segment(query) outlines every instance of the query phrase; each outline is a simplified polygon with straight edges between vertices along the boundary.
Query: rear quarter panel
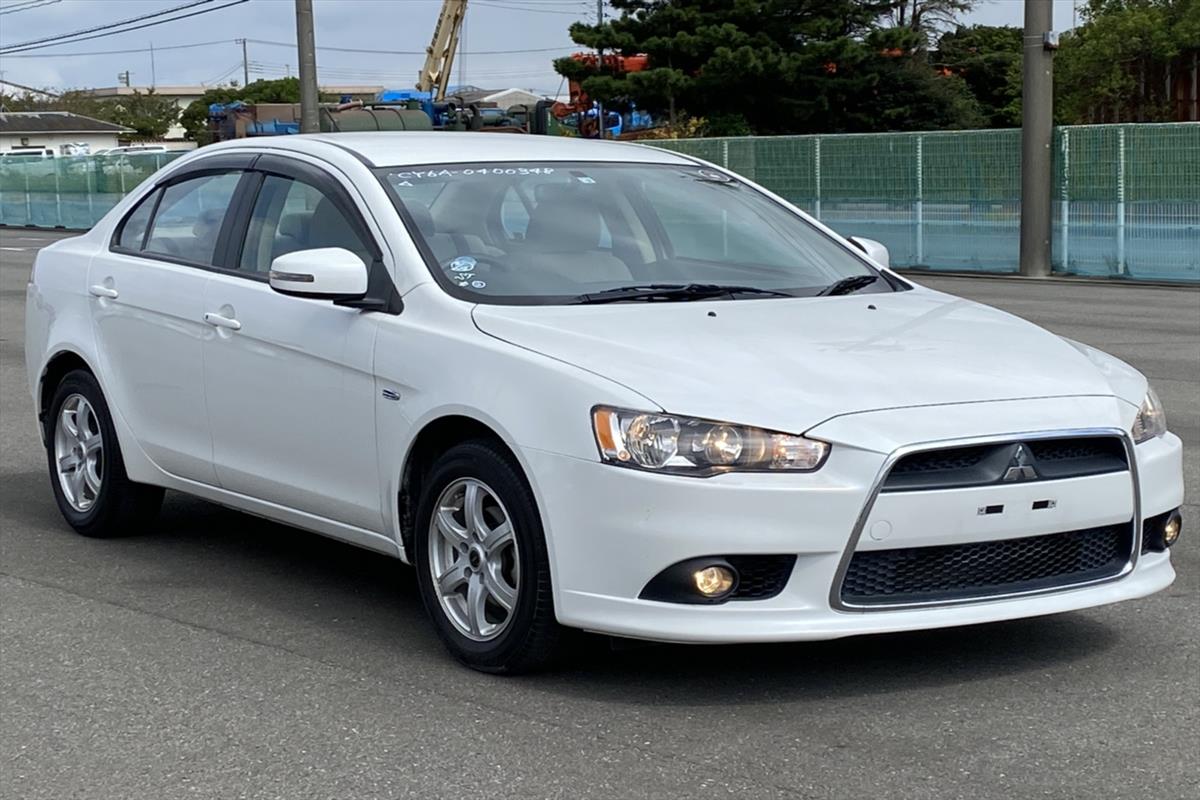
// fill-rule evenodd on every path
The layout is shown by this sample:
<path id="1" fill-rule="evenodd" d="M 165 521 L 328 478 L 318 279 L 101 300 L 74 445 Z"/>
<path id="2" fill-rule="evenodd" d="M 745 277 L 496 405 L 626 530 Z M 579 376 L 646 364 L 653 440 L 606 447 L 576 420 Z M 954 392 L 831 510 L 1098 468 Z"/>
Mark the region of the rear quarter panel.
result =
<path id="1" fill-rule="evenodd" d="M 27 288 L 25 331 L 26 371 L 35 412 L 40 410 L 40 395 L 44 372 L 53 358 L 65 352 L 74 353 L 90 367 L 107 399 L 111 398 L 106 377 L 101 368 L 92 322 L 92 301 L 87 282 L 90 264 L 95 255 L 106 243 L 109 227 L 103 221 L 84 236 L 61 240 L 41 250 L 36 257 L 31 281 Z M 161 473 L 144 455 L 119 408 L 109 400 L 109 404 L 127 472 L 132 479 L 149 483 L 160 483 Z"/>
<path id="2" fill-rule="evenodd" d="M 52 358 L 62 352 L 74 352 L 95 369 L 95 349 L 90 320 L 89 296 L 87 292 L 88 267 L 96 249 L 95 239 L 90 235 L 61 240 L 42 249 L 36 256 L 31 280 L 27 289 L 25 329 L 26 368 L 31 395 L 36 407 L 40 393 L 41 379 L 46 366 Z"/>

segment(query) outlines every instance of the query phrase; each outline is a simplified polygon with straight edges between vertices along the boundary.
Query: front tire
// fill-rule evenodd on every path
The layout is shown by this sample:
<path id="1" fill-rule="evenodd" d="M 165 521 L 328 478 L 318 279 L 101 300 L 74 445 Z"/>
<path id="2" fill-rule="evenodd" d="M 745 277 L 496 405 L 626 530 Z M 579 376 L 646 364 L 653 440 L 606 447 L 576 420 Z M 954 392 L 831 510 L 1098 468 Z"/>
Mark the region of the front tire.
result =
<path id="1" fill-rule="evenodd" d="M 127 476 L 109 409 L 95 377 L 86 371 L 76 370 L 67 374 L 56 388 L 45 417 L 48 467 L 55 500 L 66 521 L 80 534 L 91 537 L 109 537 L 139 532 L 155 517 L 162 502 L 163 489 L 132 482 Z"/>
<path id="2" fill-rule="evenodd" d="M 520 673 L 546 666 L 558 653 L 563 631 L 555 619 L 548 557 L 542 525 L 531 490 L 510 454 L 491 442 L 479 440 L 453 446 L 437 460 L 424 481 L 414 536 L 415 563 L 422 600 L 442 641 L 459 661 L 477 670 L 493 673 Z"/>

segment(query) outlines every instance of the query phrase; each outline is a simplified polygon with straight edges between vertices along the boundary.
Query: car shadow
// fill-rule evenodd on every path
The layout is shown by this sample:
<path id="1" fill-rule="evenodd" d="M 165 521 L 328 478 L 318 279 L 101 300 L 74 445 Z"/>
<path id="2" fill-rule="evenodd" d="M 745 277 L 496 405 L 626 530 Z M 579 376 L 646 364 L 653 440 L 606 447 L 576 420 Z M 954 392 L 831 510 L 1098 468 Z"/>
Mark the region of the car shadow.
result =
<path id="1" fill-rule="evenodd" d="M 1016 674 L 1055 670 L 1118 645 L 1119 633 L 1110 626 L 1080 613 L 936 630 L 854 637 L 832 641 L 739 645 L 650 645 L 612 652 L 605 657 L 580 661 L 571 671 L 561 671 L 540 681 L 544 689 L 606 702 L 654 706 L 774 703 L 886 695 L 917 689 L 942 688 Z"/>
<path id="2" fill-rule="evenodd" d="M 21 562 L 36 557 L 30 547 L 47 554 L 38 564 L 56 576 L 63 559 L 88 565 L 88 576 L 109 569 L 121 575 L 118 587 L 95 586 L 96 593 L 125 592 L 140 607 L 194 594 L 206 598 L 181 611 L 190 619 L 195 613 L 244 614 L 252 631 L 258 619 L 276 619 L 275 626 L 302 629 L 316 642 L 333 638 L 356 651 L 377 654 L 358 664 L 382 673 L 394 669 L 397 654 L 423 663 L 425 669 L 446 669 L 484 689 L 516 680 L 523 689 L 630 705 L 745 705 L 870 696 L 995 679 L 999 676 L 1055 670 L 1119 645 L 1119 630 L 1084 612 L 985 625 L 804 643 L 703 646 L 639 644 L 596 636 L 581 637 L 571 658 L 553 670 L 515 679 L 476 674 L 454 663 L 436 639 L 423 610 L 413 571 L 389 557 L 171 492 L 153 533 L 107 541 L 87 540 L 72 533 L 59 516 L 40 472 L 4 476 L 5 572 L 27 573 Z M 14 541 L 30 533 L 37 542 Z"/>

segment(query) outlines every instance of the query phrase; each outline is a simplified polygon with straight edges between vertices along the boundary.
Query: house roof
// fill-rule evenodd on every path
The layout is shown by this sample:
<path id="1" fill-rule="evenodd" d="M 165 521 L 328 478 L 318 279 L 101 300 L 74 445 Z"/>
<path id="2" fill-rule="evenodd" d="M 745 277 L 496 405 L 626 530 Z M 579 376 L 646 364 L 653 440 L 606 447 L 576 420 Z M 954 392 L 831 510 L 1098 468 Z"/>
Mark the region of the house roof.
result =
<path id="1" fill-rule="evenodd" d="M 0 112 L 0 134 L 57 133 L 118 133 L 133 132 L 131 128 L 81 115 L 63 111 L 45 111 L 43 112 Z"/>
<path id="2" fill-rule="evenodd" d="M 447 88 L 446 97 L 450 99 L 461 99 L 464 103 L 493 102 L 505 95 L 515 92 L 523 94 L 533 98 L 541 98 L 538 94 L 525 89 L 516 88 L 494 89 L 486 89 L 473 86 Z"/>

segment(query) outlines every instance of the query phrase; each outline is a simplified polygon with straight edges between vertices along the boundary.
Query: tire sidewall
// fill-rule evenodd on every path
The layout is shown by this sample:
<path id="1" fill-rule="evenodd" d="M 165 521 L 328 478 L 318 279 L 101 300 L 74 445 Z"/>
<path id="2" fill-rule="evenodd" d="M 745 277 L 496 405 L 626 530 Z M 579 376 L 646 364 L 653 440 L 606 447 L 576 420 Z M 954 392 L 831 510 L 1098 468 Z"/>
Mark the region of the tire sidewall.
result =
<path id="1" fill-rule="evenodd" d="M 475 668 L 490 671 L 505 671 L 506 667 L 527 645 L 536 621 L 539 582 L 548 579 L 548 565 L 542 525 L 530 490 L 517 468 L 502 457 L 489 444 L 471 442 L 451 448 L 434 465 L 423 485 L 413 540 L 414 560 L 421 597 L 439 635 L 456 657 Z M 497 638 L 482 642 L 471 640 L 459 632 L 443 611 L 430 569 L 429 540 L 434 506 L 447 486 L 460 478 L 475 478 L 490 487 L 503 504 L 512 522 L 517 545 L 521 579 L 517 588 L 517 603 L 513 618 Z"/>
<path id="2" fill-rule="evenodd" d="M 48 468 L 54 496 L 59 509 L 70 525 L 78 531 L 85 534 L 100 527 L 108 517 L 115 502 L 113 485 L 118 470 L 122 470 L 116 434 L 108 407 L 98 383 L 92 375 L 81 371 L 75 371 L 68 374 L 57 387 L 50 403 L 45 421 L 45 436 Z M 75 394 L 83 396 L 91 405 L 99 426 L 103 442 L 101 453 L 101 486 L 96 500 L 87 511 L 81 512 L 74 509 L 65 497 L 60 483 L 55 448 L 55 435 L 62 407 L 68 397 Z"/>

